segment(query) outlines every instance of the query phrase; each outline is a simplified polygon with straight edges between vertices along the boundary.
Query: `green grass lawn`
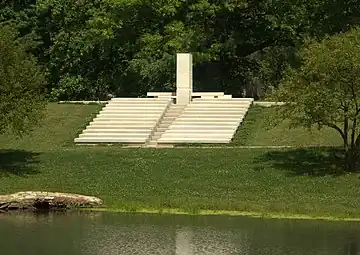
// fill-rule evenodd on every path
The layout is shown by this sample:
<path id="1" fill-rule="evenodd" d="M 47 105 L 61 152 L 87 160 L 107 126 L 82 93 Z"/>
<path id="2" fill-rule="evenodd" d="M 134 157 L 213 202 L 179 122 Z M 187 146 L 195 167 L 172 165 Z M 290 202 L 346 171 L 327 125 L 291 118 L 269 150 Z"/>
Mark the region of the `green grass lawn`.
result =
<path id="1" fill-rule="evenodd" d="M 250 108 L 248 113 L 242 126 L 240 127 L 233 140 L 232 145 L 257 146 L 299 146 L 303 147 L 310 146 L 342 146 L 342 141 L 338 132 L 330 128 L 324 128 L 320 130 L 314 128 L 310 130 L 303 128 L 289 128 L 289 122 L 285 120 L 275 127 L 269 128 L 270 121 L 269 120 L 274 114 L 274 108 L 268 108 L 259 106 L 255 106 Z"/>
<path id="2" fill-rule="evenodd" d="M 260 213 L 304 214 L 313 216 L 360 217 L 360 196 L 359 179 L 356 175 L 344 174 L 338 171 L 338 162 L 329 157 L 335 149 L 315 148 L 280 149 L 274 150 L 230 148 L 187 148 L 165 149 L 133 149 L 116 146 L 74 146 L 72 140 L 81 130 L 98 110 L 99 106 L 71 105 L 50 104 L 48 108 L 48 117 L 44 120 L 44 124 L 33 132 L 31 136 L 18 140 L 6 135 L 0 137 L 0 194 L 29 190 L 38 190 L 72 192 L 98 196 L 104 200 L 108 208 L 129 210 L 174 208 L 188 211 L 207 210 L 225 210 L 250 211 Z M 262 136 L 263 141 L 269 140 Z"/>

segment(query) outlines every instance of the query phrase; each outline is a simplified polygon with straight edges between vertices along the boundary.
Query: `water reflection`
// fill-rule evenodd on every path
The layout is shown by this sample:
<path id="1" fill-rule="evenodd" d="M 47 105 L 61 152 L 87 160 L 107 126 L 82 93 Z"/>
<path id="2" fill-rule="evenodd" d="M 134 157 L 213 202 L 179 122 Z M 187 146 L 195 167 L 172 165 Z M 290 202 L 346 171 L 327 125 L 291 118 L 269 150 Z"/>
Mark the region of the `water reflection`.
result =
<path id="1" fill-rule="evenodd" d="M 220 255 L 224 254 L 257 255 L 304 255 L 308 254 L 321 255 L 359 255 L 360 223 L 349 223 L 313 221 L 269 220 L 230 217 L 213 217 L 166 216 L 99 213 L 86 214 L 82 213 L 76 214 L 48 214 L 38 215 L 28 214 L 0 215 L 0 240 L 1 254 L 15 255 L 20 254 L 38 255 L 45 254 L 87 254 L 96 255 L 141 254 L 166 254 L 183 255 L 206 254 Z"/>

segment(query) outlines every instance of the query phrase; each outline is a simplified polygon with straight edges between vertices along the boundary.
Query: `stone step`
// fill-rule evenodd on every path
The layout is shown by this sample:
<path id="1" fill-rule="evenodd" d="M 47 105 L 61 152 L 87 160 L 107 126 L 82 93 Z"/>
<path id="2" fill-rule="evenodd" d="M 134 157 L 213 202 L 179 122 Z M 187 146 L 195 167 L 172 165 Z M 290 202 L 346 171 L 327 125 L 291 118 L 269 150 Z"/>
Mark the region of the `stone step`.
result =
<path id="1" fill-rule="evenodd" d="M 173 121 L 177 119 L 177 117 L 170 117 L 164 116 L 166 117 L 163 117 L 162 121 Z"/>
<path id="2" fill-rule="evenodd" d="M 87 133 L 145 133 L 149 134 L 151 131 L 152 130 L 148 128 L 146 129 L 141 129 L 127 128 L 129 129 L 121 128 L 104 128 L 92 127 L 88 126 L 83 132 L 84 134 Z"/>
<path id="3" fill-rule="evenodd" d="M 148 101 L 150 102 L 159 101 L 164 102 L 168 102 L 168 99 L 151 98 L 113 98 L 109 101 L 112 102 L 121 102 L 125 101 L 129 102 L 130 101 L 134 101 L 138 102 L 139 101 L 144 102 Z"/>
<path id="4" fill-rule="evenodd" d="M 211 110 L 190 110 L 184 111 L 181 115 L 195 116 L 199 115 L 215 117 L 222 116 L 232 116 L 245 115 L 247 111 L 244 109 L 238 109 L 231 111 L 216 111 L 209 109 Z"/>
<path id="5" fill-rule="evenodd" d="M 233 134 L 237 129 L 232 128 L 230 129 L 202 129 L 204 128 L 198 129 L 194 128 L 190 129 L 173 129 L 169 128 L 164 132 L 162 133 L 169 134 L 191 134 Z"/>
<path id="6" fill-rule="evenodd" d="M 230 143 L 231 139 L 215 138 L 206 138 L 208 139 L 201 138 L 183 138 L 179 137 L 175 138 L 165 138 L 161 137 L 158 141 L 158 144 L 163 144 L 168 143 L 172 144 L 179 143 L 216 143 L 222 143 L 227 144 L 225 143 Z"/>
<path id="7" fill-rule="evenodd" d="M 200 124 L 188 123 L 182 124 L 176 123 L 174 123 L 168 127 L 168 129 L 172 129 L 187 130 L 212 130 L 223 129 L 221 130 L 237 129 L 237 126 L 233 125 L 214 125 L 208 124 L 206 123 L 202 125 Z"/>
<path id="8" fill-rule="evenodd" d="M 160 124 L 170 124 L 174 122 L 170 120 L 163 120 L 163 122 L 162 120 Z"/>
<path id="9" fill-rule="evenodd" d="M 197 107 L 199 106 L 194 107 L 193 105 L 188 107 L 183 111 L 186 112 L 196 112 L 205 113 L 207 112 L 219 114 L 225 112 L 229 112 L 229 113 L 242 111 L 245 112 L 248 110 L 248 107 L 235 107 L 237 108 L 231 107 L 222 107 L 220 106 L 216 108 L 211 108 Z"/>
<path id="10" fill-rule="evenodd" d="M 111 122 L 115 122 L 120 124 L 123 123 L 156 123 L 157 119 L 158 118 L 135 118 L 137 119 L 131 118 L 113 118 L 115 117 L 109 118 L 105 117 L 103 118 L 98 118 L 94 119 L 93 123 Z"/>
<path id="11" fill-rule="evenodd" d="M 153 109 L 145 109 L 147 110 L 142 109 L 138 110 L 117 108 L 113 108 L 111 109 L 107 108 L 100 111 L 99 114 L 119 114 L 128 115 L 147 114 L 156 114 L 161 115 L 164 111 L 164 109 L 163 108 L 155 110 Z"/>
<path id="12" fill-rule="evenodd" d="M 199 116 L 198 118 L 180 117 L 175 121 L 174 121 L 175 123 L 184 122 L 210 122 L 208 123 L 214 122 L 218 123 L 222 122 L 229 123 L 236 123 L 242 120 L 242 118 L 217 118 L 219 119 L 213 118 L 207 118 L 201 117 Z"/>
<path id="13" fill-rule="evenodd" d="M 229 104 L 225 105 L 219 104 L 197 104 L 191 103 L 186 109 L 186 110 L 194 108 L 199 109 L 210 109 L 208 108 L 215 109 L 225 109 L 223 108 L 230 109 L 228 108 L 235 109 L 241 109 L 248 108 L 248 105 L 244 104 L 243 105 Z"/>
<path id="14" fill-rule="evenodd" d="M 156 113 L 150 113 L 152 112 L 146 113 L 105 113 L 103 112 L 99 114 L 98 113 L 97 118 L 130 118 L 132 119 L 137 118 L 135 119 L 142 118 L 159 118 L 160 116 L 160 114 Z"/>
<path id="15" fill-rule="evenodd" d="M 183 111 L 179 112 L 167 112 L 166 111 L 165 116 L 177 116 L 183 112 Z"/>
<path id="16" fill-rule="evenodd" d="M 233 134 L 233 132 L 229 133 L 218 133 L 214 134 L 208 133 L 185 133 L 181 132 L 177 133 L 171 133 L 165 132 L 162 136 L 162 138 L 174 138 L 178 137 L 189 138 L 205 138 L 203 139 L 211 138 L 215 138 L 213 137 L 220 138 L 232 138 Z"/>
<path id="17" fill-rule="evenodd" d="M 212 122 L 200 121 L 177 121 L 173 123 L 172 126 L 179 125 L 179 126 L 188 125 L 197 125 L 200 127 L 198 128 L 203 128 L 203 126 L 216 126 L 220 127 L 225 126 L 232 126 L 230 127 L 238 126 L 238 122 L 218 122 L 210 121 Z"/>
<path id="18" fill-rule="evenodd" d="M 92 137 L 90 138 L 86 137 L 83 138 L 75 138 L 75 143 L 144 143 L 146 142 L 146 138 L 138 137 L 129 138 L 119 137 L 116 138 L 112 137 Z"/>
<path id="19" fill-rule="evenodd" d="M 135 122 L 130 123 L 126 123 L 122 122 L 123 123 L 115 122 L 93 122 L 89 124 L 91 128 L 122 128 L 127 129 L 132 128 L 136 129 L 139 128 L 143 129 L 145 128 L 149 129 L 153 129 L 156 123 L 157 122 L 151 123 L 133 123 Z"/>
<path id="20" fill-rule="evenodd" d="M 134 107 L 151 108 L 156 108 L 165 107 L 168 105 L 160 103 L 162 104 L 156 103 L 158 104 L 148 103 L 121 103 L 123 104 L 117 103 L 110 103 L 105 106 L 107 108 L 117 108 Z"/>
<path id="21" fill-rule="evenodd" d="M 176 119 L 194 119 L 219 120 L 219 121 L 224 120 L 238 120 L 243 118 L 245 114 L 241 113 L 230 115 L 225 114 L 223 115 L 206 115 L 198 114 L 200 115 L 195 115 L 184 113 L 178 118 Z"/>
<path id="22" fill-rule="evenodd" d="M 79 137 L 81 138 L 90 137 L 88 138 L 109 137 L 114 137 L 135 138 L 140 137 L 144 138 L 148 138 L 149 136 L 149 134 L 147 133 L 86 133 L 84 134 L 80 134 Z"/>
<path id="23" fill-rule="evenodd" d="M 252 98 L 216 98 L 212 99 L 208 98 L 194 98 L 193 101 L 213 101 L 220 102 L 218 101 L 223 102 L 240 102 L 238 101 L 243 102 L 241 101 L 248 102 L 252 102 L 255 100 Z"/>

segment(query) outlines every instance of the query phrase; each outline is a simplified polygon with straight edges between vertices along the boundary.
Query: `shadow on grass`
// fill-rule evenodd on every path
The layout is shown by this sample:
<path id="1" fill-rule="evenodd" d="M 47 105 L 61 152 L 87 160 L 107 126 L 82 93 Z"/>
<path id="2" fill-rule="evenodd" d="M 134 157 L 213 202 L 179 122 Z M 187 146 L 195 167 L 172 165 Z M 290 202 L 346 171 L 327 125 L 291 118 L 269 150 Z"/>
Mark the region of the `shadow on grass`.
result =
<path id="1" fill-rule="evenodd" d="M 321 148 L 304 148 L 281 150 L 275 150 L 267 152 L 257 159 L 258 170 L 264 169 L 264 165 L 270 165 L 274 168 L 285 171 L 291 176 L 323 176 L 330 175 L 337 176 L 345 173 L 345 163 L 341 156 L 342 154 L 342 150 L 338 148 L 319 147 Z"/>
<path id="2" fill-rule="evenodd" d="M 39 172 L 38 170 L 34 169 L 34 165 L 38 163 L 37 157 L 38 157 L 40 153 L 36 153 L 23 150 L 0 150 L 0 177 L 12 175 L 23 176 L 34 174 L 38 174 Z"/>

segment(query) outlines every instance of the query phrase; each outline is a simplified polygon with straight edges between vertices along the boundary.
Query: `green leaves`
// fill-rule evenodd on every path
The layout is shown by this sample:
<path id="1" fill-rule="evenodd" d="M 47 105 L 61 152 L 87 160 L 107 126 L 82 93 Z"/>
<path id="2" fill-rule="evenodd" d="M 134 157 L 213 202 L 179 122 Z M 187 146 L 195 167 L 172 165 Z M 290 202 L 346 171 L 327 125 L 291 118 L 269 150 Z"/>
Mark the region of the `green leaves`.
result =
<path id="1" fill-rule="evenodd" d="M 16 40 L 16 31 L 8 26 L 0 27 L 0 134 L 9 131 L 19 135 L 29 132 L 40 120 L 44 106 L 44 102 L 42 96 L 42 92 L 45 80 L 42 70 L 37 64 L 36 59 L 26 53 L 24 47 L 19 44 Z"/>
<path id="2" fill-rule="evenodd" d="M 292 120 L 292 125 L 310 127 L 316 124 L 318 127 L 327 126 L 337 130 L 343 139 L 346 156 L 351 171 L 355 170 L 358 159 L 353 157 L 355 150 L 357 154 L 360 148 L 360 128 L 358 124 L 359 120 L 360 106 L 360 80 L 359 76 L 360 68 L 360 29 L 356 28 L 344 33 L 329 37 L 319 42 L 315 41 L 311 41 L 306 47 L 301 50 L 302 66 L 298 69 L 293 69 L 289 71 L 276 95 L 276 99 L 288 103 L 284 106 L 279 108 L 279 112 L 282 117 Z"/>
<path id="3" fill-rule="evenodd" d="M 359 23 L 360 8 L 356 5 L 355 0 L 338 1 L 310 0 L 298 1 L 238 0 L 234 1 L 184 0 L 95 0 L 91 1 L 79 0 L 29 0 L 17 2 L 5 1 L 0 4 L 0 22 L 12 23 L 20 31 L 19 35 L 29 51 L 36 55 L 47 71 L 47 89 L 54 95 L 62 96 L 54 99 L 59 100 L 102 99 L 109 93 L 119 96 L 141 96 L 149 90 L 173 90 L 175 76 L 174 59 L 177 52 L 191 52 L 194 56 L 194 85 L 196 90 L 207 91 L 211 90 L 222 91 L 238 96 L 261 97 L 264 92 L 276 87 L 286 68 L 298 64 L 296 56 L 300 46 L 307 37 L 322 38 L 324 35 L 346 30 L 353 25 Z M 73 93 L 76 88 L 87 93 Z M 70 92 L 60 93 L 66 87 Z M 79 80 L 87 81 L 82 84 Z"/>

